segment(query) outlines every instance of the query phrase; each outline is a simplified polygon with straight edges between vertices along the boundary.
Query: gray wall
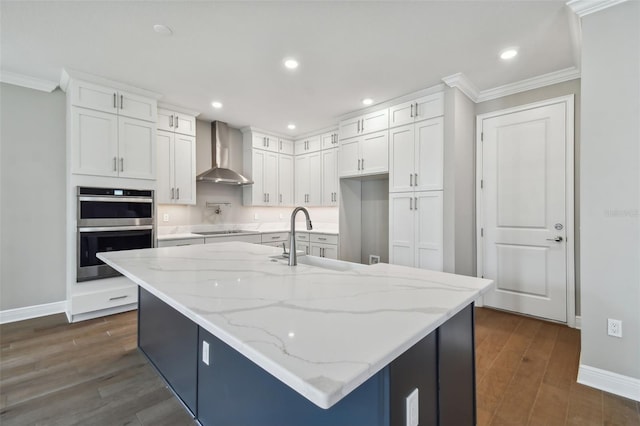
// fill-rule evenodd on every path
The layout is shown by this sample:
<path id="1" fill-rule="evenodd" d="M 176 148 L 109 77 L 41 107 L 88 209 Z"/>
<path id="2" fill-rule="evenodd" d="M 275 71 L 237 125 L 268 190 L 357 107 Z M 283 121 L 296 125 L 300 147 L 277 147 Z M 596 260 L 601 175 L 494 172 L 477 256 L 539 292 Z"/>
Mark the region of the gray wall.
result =
<path id="1" fill-rule="evenodd" d="M 66 129 L 65 112 L 65 95 L 59 90 L 48 93 L 1 83 L 0 88 L 0 173 L 1 177 L 0 184 L 0 310 L 10 309 L 62 301 L 66 299 L 65 268 L 65 133 Z"/>
<path id="2" fill-rule="evenodd" d="M 476 104 L 476 114 L 480 115 L 486 113 L 514 107 L 549 99 L 574 94 L 575 96 L 574 100 L 575 104 L 574 113 L 575 118 L 574 129 L 575 129 L 574 136 L 575 141 L 574 150 L 574 200 L 575 206 L 574 215 L 575 237 L 575 269 L 576 291 L 576 315 L 581 315 L 581 283 L 580 266 L 581 262 L 580 237 L 580 162 L 581 133 L 580 129 L 581 117 L 581 81 L 577 79 L 516 94 L 493 100 L 483 102 Z"/>
<path id="3" fill-rule="evenodd" d="M 364 264 L 369 264 L 369 255 L 375 255 L 380 256 L 380 261 L 388 264 L 389 240 L 389 179 L 379 179 L 377 180 L 366 180 L 362 182 L 361 191 L 361 257 L 360 261 Z"/>
<path id="4" fill-rule="evenodd" d="M 582 21 L 583 46 L 582 51 L 582 102 L 581 199 L 582 238 L 581 242 L 582 326 L 582 341 L 581 364 L 640 379 L 640 127 L 640 2 L 630 1 L 584 17 Z M 607 336 L 607 317 L 622 320 L 623 339 Z"/>

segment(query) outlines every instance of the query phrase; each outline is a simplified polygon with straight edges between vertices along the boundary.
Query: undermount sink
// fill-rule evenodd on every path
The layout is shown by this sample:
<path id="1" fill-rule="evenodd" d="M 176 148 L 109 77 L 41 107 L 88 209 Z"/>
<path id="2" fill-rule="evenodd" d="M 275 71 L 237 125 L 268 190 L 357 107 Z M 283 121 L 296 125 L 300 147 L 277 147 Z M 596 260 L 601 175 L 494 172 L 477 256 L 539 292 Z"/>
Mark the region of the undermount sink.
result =
<path id="1" fill-rule="evenodd" d="M 213 231 L 197 232 L 193 232 L 193 234 L 206 236 L 215 235 L 224 235 L 233 234 L 244 233 L 248 233 L 248 231 L 240 230 L 223 230 L 221 231 Z"/>
<path id="2" fill-rule="evenodd" d="M 304 253 L 298 252 L 297 259 L 297 263 L 336 271 L 349 271 L 361 269 L 367 267 L 367 265 L 365 265 L 333 259 L 324 258 L 316 256 L 305 255 Z M 288 256 L 278 255 L 276 256 L 270 256 L 270 258 L 283 264 L 288 266 Z"/>

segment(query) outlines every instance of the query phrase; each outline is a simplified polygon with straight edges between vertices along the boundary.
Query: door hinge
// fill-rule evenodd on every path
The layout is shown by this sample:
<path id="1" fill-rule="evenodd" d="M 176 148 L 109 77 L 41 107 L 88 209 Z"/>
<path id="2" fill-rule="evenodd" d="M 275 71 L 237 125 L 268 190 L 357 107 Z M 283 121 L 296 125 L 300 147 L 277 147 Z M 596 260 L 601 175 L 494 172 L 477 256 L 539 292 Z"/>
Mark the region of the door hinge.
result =
<path id="1" fill-rule="evenodd" d="M 481 228 L 481 237 L 485 236 L 484 235 L 483 228 Z"/>

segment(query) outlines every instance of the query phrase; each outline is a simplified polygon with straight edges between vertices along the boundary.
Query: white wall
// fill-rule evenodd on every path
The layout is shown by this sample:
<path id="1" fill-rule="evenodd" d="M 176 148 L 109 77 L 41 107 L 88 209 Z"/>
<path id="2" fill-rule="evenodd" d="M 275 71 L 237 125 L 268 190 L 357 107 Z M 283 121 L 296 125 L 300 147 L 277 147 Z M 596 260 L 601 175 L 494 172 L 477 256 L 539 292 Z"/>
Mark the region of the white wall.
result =
<path id="1" fill-rule="evenodd" d="M 0 88 L 0 172 L 1 176 L 0 185 L 0 234 L 0 310 L 4 310 L 62 301 L 66 299 L 65 269 L 65 131 L 65 94 L 58 90 L 48 93 L 1 83 Z"/>
<path id="2" fill-rule="evenodd" d="M 384 263 L 389 263 L 389 179 L 363 180 L 361 187 L 361 215 L 360 219 L 361 229 L 361 257 L 360 262 L 364 264 L 369 264 L 369 255 L 375 255 L 380 256 L 380 261 Z"/>
<path id="3" fill-rule="evenodd" d="M 629 1 L 582 18 L 582 142 L 580 159 L 581 163 L 581 229 L 582 341 L 581 364 L 640 379 L 640 123 L 640 2 Z M 607 317 L 623 320 L 623 339 L 607 336 Z"/>

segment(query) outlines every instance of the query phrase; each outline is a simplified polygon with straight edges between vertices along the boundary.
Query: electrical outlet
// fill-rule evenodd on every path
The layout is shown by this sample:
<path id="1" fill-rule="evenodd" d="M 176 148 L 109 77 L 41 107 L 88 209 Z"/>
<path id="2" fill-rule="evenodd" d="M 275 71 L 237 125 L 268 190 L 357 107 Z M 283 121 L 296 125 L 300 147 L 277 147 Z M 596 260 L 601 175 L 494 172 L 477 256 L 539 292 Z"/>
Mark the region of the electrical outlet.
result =
<path id="1" fill-rule="evenodd" d="M 259 217 L 258 213 L 254 213 L 254 220 L 258 220 L 259 218 Z"/>
<path id="2" fill-rule="evenodd" d="M 620 320 L 612 319 L 608 319 L 608 335 L 611 336 L 615 337 L 622 338 L 622 321 Z"/>
<path id="3" fill-rule="evenodd" d="M 419 426 L 419 394 L 418 387 L 412 391 L 410 395 L 406 397 L 406 422 L 406 426 Z"/>
<path id="4" fill-rule="evenodd" d="M 163 216 L 163 222 L 168 222 L 170 218 L 169 214 L 168 213 L 164 213 Z"/>
<path id="5" fill-rule="evenodd" d="M 374 255 L 370 255 L 369 258 L 369 264 L 371 265 L 380 263 L 380 256 Z"/>

